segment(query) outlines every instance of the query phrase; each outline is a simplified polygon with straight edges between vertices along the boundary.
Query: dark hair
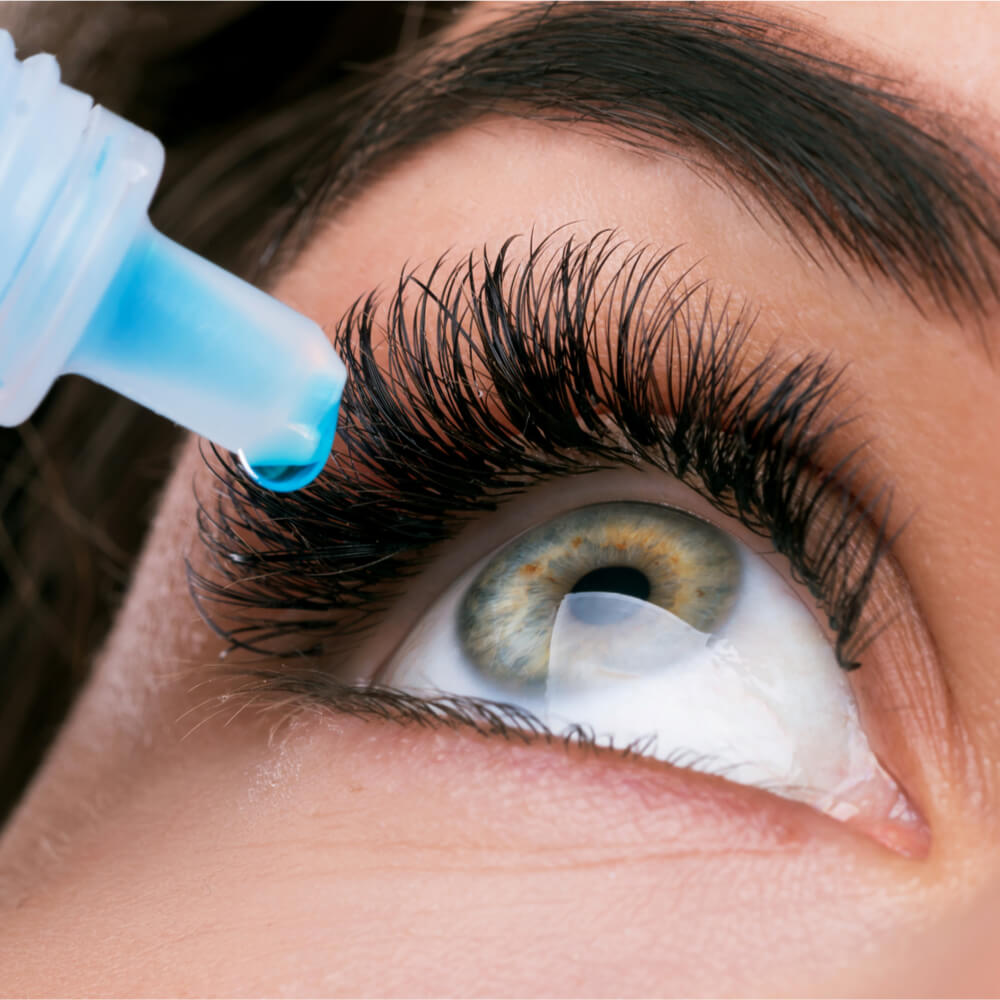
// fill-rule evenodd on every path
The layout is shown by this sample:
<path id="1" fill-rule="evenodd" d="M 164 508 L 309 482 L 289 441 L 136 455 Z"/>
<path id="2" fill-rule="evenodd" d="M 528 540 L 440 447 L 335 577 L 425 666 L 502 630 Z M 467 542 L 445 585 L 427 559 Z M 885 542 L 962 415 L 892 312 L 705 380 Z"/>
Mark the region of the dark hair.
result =
<path id="1" fill-rule="evenodd" d="M 167 146 L 167 167 L 151 216 L 163 232 L 228 268 L 260 281 L 268 259 L 266 240 L 273 224 L 297 202 L 293 170 L 314 140 L 314 117 L 338 105 L 343 88 L 362 65 L 404 50 L 446 19 L 455 5 L 404 3 L 377 6 L 363 3 L 294 5 L 242 3 L 74 3 L 9 5 L 0 12 L 0 24 L 14 35 L 20 58 L 45 50 L 59 57 L 63 80 L 159 136 Z M 62 378 L 29 423 L 0 434 L 0 826 L 14 807 L 74 701 L 121 597 L 183 432 L 127 400 L 80 378 Z M 267 74 L 246 71 L 256 64 L 267 65 Z"/>

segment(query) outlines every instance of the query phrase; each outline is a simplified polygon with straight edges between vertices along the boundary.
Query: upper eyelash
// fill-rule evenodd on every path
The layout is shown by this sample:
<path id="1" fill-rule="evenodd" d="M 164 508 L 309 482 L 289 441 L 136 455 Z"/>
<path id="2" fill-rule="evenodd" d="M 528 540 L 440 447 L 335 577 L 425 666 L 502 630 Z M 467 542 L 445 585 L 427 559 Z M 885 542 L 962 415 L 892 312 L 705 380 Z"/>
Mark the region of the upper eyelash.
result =
<path id="1" fill-rule="evenodd" d="M 421 569 L 421 552 L 448 537 L 473 513 L 491 509 L 540 480 L 622 465 L 655 465 L 697 489 L 722 511 L 769 539 L 830 617 L 839 663 L 850 670 L 873 630 L 864 614 L 874 574 L 888 543 L 889 490 L 863 485 L 861 448 L 823 472 L 822 456 L 832 435 L 848 422 L 834 411 L 842 376 L 827 360 L 810 355 L 782 370 L 773 352 L 748 369 L 742 351 L 754 321 L 745 310 L 713 309 L 711 293 L 701 284 L 661 283 L 671 255 L 624 249 L 609 232 L 582 241 L 531 243 L 526 261 L 512 264 L 513 238 L 492 259 L 487 252 L 449 268 L 442 258 L 425 281 L 404 272 L 386 309 L 387 361 L 376 363 L 378 296 L 360 299 L 339 324 L 334 341 L 349 370 L 338 435 L 342 446 L 315 485 L 296 494 L 271 494 L 242 475 L 232 460 L 217 453 L 220 496 L 214 508 L 199 502 L 199 528 L 210 561 L 207 570 L 189 569 L 193 596 L 208 621 L 232 646 L 268 653 L 318 654 L 326 640 L 357 633 L 376 618 L 398 592 L 398 582 Z"/>

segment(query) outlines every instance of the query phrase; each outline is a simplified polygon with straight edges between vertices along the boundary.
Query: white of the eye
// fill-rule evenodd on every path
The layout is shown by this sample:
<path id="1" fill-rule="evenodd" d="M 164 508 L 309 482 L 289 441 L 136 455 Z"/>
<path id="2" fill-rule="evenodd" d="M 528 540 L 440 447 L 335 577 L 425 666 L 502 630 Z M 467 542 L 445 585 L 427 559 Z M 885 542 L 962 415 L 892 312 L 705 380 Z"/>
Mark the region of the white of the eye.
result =
<path id="1" fill-rule="evenodd" d="M 817 681 L 814 665 L 775 677 L 770 655 L 747 661 L 730 639 L 701 633 L 665 609 L 623 594 L 592 592 L 566 595 L 559 608 L 551 640 L 544 713 L 548 725 L 585 724 L 598 733 L 613 734 L 618 746 L 658 735 L 650 755 L 658 757 L 690 756 L 690 766 L 718 773 L 743 784 L 774 789 L 845 819 L 866 812 L 883 818 L 902 797 L 870 750 L 845 678 L 838 669 Z M 809 651 L 810 637 L 798 636 L 801 651 L 822 660 L 829 656 L 825 643 Z M 827 690 L 821 702 L 814 696 L 820 683 Z"/>
<path id="2" fill-rule="evenodd" d="M 873 755 L 861 724 L 850 686 L 825 636 L 800 599 L 762 558 L 741 547 L 741 587 L 736 603 L 722 626 L 712 635 L 703 634 L 660 607 L 620 594 L 583 593 L 566 595 L 560 606 L 550 644 L 548 679 L 543 693 L 524 694 L 492 684 L 465 661 L 455 622 L 458 603 L 478 568 L 465 575 L 425 618 L 393 659 L 388 682 L 419 693 L 444 693 L 518 703 L 556 731 L 574 723 L 590 727 L 602 743 L 622 746 L 656 736 L 647 754 L 795 798 L 838 818 L 873 822 L 915 819 L 904 796 Z"/>

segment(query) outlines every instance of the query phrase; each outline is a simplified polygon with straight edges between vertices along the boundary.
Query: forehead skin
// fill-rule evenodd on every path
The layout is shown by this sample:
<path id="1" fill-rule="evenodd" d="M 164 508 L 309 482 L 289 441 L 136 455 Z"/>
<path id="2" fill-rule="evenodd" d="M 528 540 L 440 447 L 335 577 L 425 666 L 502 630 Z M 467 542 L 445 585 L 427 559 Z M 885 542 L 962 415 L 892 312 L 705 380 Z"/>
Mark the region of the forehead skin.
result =
<path id="1" fill-rule="evenodd" d="M 918 313 L 899 292 L 805 257 L 733 199 L 674 161 L 647 159 L 561 128 L 490 118 L 434 142 L 396 165 L 343 210 L 281 281 L 277 295 L 330 327 L 360 293 L 391 284 L 402 265 L 576 222 L 585 230 L 614 227 L 631 241 L 678 249 L 676 262 L 759 309 L 761 327 L 793 351 L 818 348 L 850 366 L 879 464 L 896 486 L 901 511 L 915 512 L 897 553 L 930 630 L 950 695 L 948 720 L 927 719 L 927 742 L 954 740 L 952 761 L 922 775 L 934 848 L 927 860 L 909 863 L 808 812 L 720 781 L 466 736 L 310 717 L 271 743 L 273 715 L 205 713 L 191 671 L 216 660 L 221 646 L 194 613 L 187 591 L 182 557 L 195 546 L 191 481 L 202 474 L 193 446 L 181 458 L 118 624 L 88 690 L 21 811 L 0 841 L 0 981 L 14 994 L 723 994 L 988 994 L 1000 990 L 1000 962 L 986 935 L 1000 923 L 999 579 L 992 556 L 1000 547 L 1000 526 L 992 514 L 1000 478 L 1000 384 L 974 330 L 936 312 Z M 921 99 L 973 123 L 982 146 L 1000 150 L 1000 5 L 835 5 L 797 7 L 806 25 L 901 81 Z M 1000 336 L 996 311 L 981 324 L 987 338 Z M 503 16 L 503 9 L 476 8 L 472 19 Z M 958 765 L 964 739 L 977 769 Z"/>

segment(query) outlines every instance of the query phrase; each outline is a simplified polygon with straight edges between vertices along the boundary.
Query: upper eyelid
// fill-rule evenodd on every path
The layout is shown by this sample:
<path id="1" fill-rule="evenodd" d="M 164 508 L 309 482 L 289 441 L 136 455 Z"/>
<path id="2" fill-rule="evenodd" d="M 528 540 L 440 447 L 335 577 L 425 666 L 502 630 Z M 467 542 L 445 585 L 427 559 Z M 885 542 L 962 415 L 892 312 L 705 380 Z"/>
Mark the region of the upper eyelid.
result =
<path id="1" fill-rule="evenodd" d="M 449 269 L 440 261 L 431 280 L 413 283 L 404 275 L 388 308 L 390 364 L 377 360 L 373 337 L 380 315 L 374 298 L 362 299 L 339 326 L 339 346 L 353 374 L 345 397 L 340 454 L 313 490 L 279 497 L 257 489 L 230 470 L 219 474 L 229 496 L 219 511 L 202 510 L 203 537 L 214 562 L 210 573 L 193 573 L 195 599 L 233 646 L 318 652 L 327 633 L 342 636 L 365 625 L 386 601 L 385 580 L 415 571 L 412 552 L 446 538 L 467 512 L 495 508 L 499 494 L 517 492 L 534 478 L 587 469 L 564 451 L 583 446 L 594 459 L 629 463 L 643 457 L 688 480 L 694 475 L 718 508 L 753 522 L 761 502 L 785 507 L 784 522 L 750 523 L 795 562 L 805 545 L 815 501 L 842 489 L 835 474 L 819 479 L 803 495 L 804 477 L 842 420 L 827 413 L 840 385 L 837 371 L 813 357 L 783 367 L 773 355 L 746 369 L 741 355 L 750 322 L 712 309 L 709 291 L 698 305 L 689 286 L 658 280 L 670 255 L 627 250 L 606 232 L 587 240 L 532 244 L 527 260 L 515 266 L 511 241 L 496 259 L 474 257 Z M 871 512 L 851 501 L 841 512 L 838 540 L 801 571 L 813 591 L 827 587 L 843 636 L 853 632 L 863 610 L 867 568 L 877 565 L 883 540 L 876 529 L 855 568 L 842 568 L 840 548 L 859 539 Z M 495 368 L 493 397 L 484 400 L 449 345 L 468 337 L 505 355 Z M 666 444 L 661 414 L 677 413 Z M 719 436 L 725 419 L 735 421 L 740 434 Z M 837 470 L 842 479 L 858 478 L 849 461 Z M 618 354 L 603 337 L 613 332 L 624 349 Z M 653 374 L 659 364 L 667 374 L 665 390 Z M 550 449 L 557 439 L 562 456 L 557 463 Z M 609 414 L 618 427 L 608 435 Z"/>

